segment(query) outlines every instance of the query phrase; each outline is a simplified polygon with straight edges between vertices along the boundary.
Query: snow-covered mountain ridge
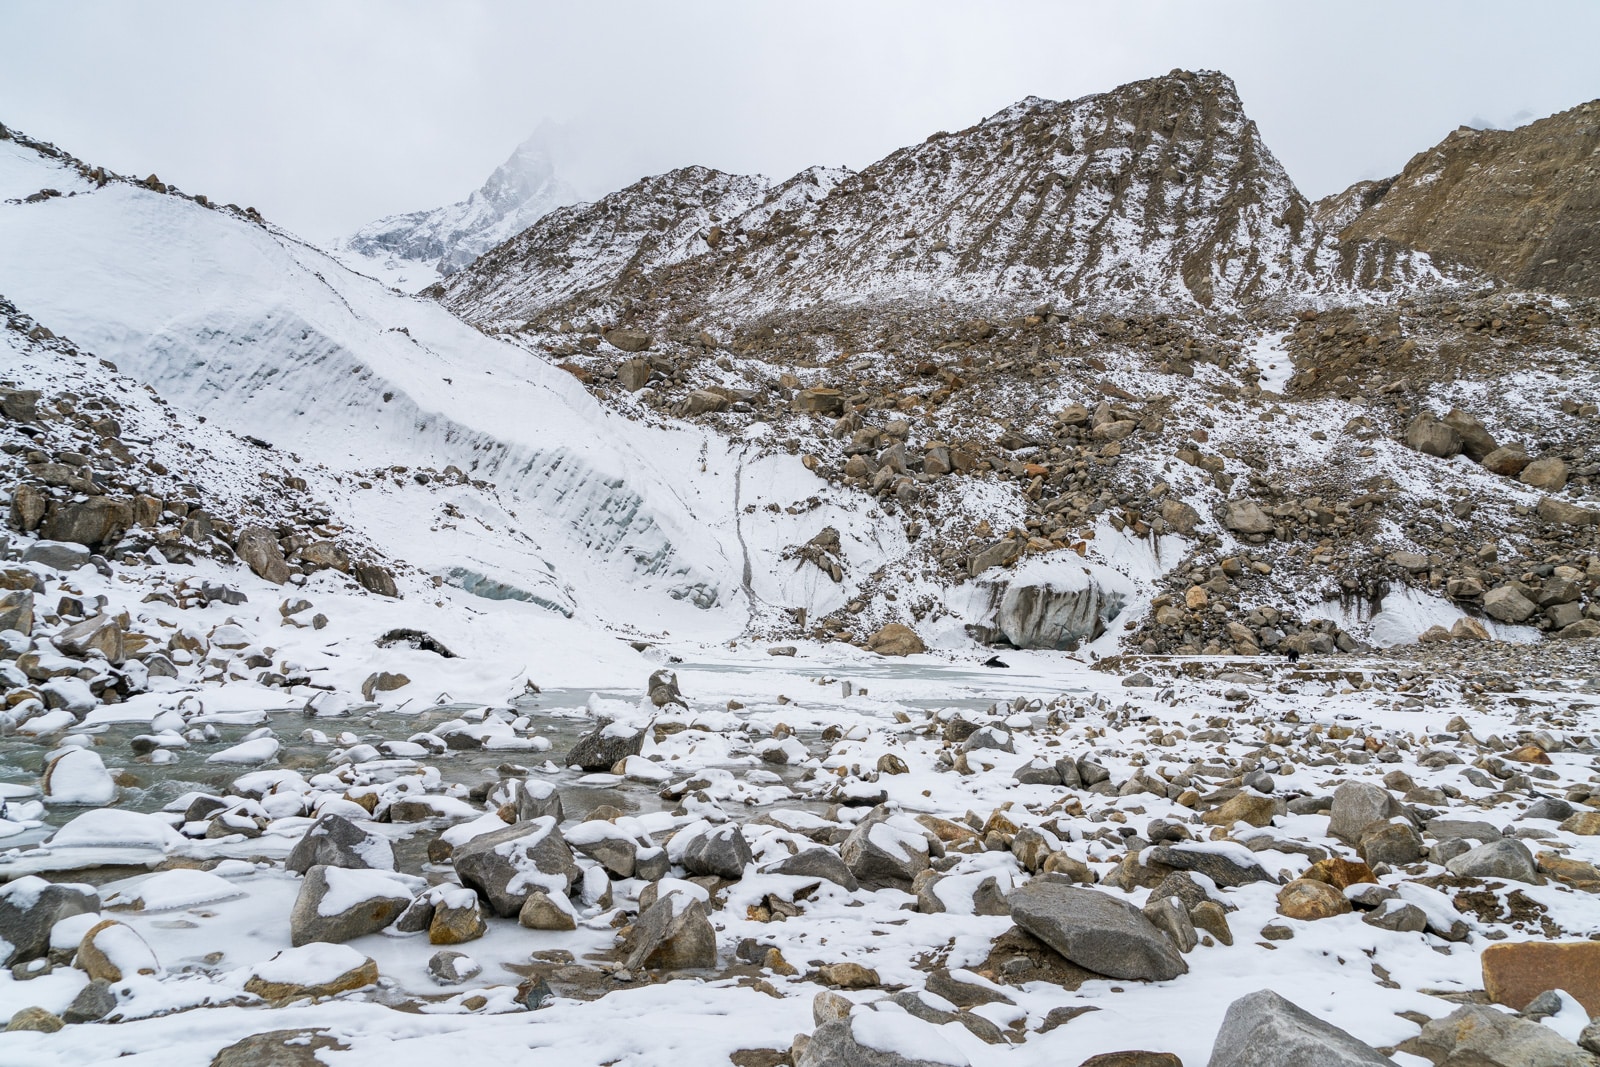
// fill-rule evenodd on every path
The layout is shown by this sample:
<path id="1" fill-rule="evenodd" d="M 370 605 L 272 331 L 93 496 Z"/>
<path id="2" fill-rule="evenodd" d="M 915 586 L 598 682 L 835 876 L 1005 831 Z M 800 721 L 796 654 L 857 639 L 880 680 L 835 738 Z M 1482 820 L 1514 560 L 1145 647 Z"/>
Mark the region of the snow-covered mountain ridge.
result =
<path id="1" fill-rule="evenodd" d="M 647 181 L 611 196 L 605 217 L 547 219 L 490 253 L 443 286 L 443 302 L 471 321 L 506 325 L 540 317 L 581 291 L 592 301 L 626 300 L 645 307 L 699 308 L 739 320 L 816 306 L 899 300 L 1016 309 L 1042 302 L 1224 311 L 1267 301 L 1439 280 L 1426 258 L 1380 243 L 1339 244 L 1311 218 L 1310 208 L 1249 120 L 1231 80 L 1214 72 L 1176 72 L 1063 104 L 1030 97 L 963 131 L 936 134 L 853 175 L 834 175 L 811 195 L 793 199 L 795 188 L 815 184 L 812 171 L 774 188 L 768 200 L 742 215 L 729 203 L 713 223 L 687 210 L 686 172 L 676 172 L 674 196 L 657 196 Z M 669 261 L 620 268 L 618 253 L 599 250 L 626 237 L 606 231 L 602 218 L 649 210 L 656 225 L 694 232 L 701 240 Z M 576 279 L 550 286 L 547 274 L 558 266 Z"/>
<path id="2" fill-rule="evenodd" d="M 604 409 L 571 377 L 465 325 L 431 302 L 401 296 L 269 225 L 135 182 L 111 178 L 103 185 L 82 178 L 77 164 L 13 138 L 0 142 L 1 193 L 27 193 L 0 206 L 0 291 L 49 328 L 95 353 L 115 353 L 117 364 L 177 404 L 326 465 L 348 481 L 371 484 L 348 495 L 343 519 L 369 530 L 388 555 L 426 575 L 475 588 L 500 588 L 600 623 L 649 632 L 681 625 L 741 628 L 764 611 L 758 598 L 804 605 L 806 594 L 761 557 L 789 544 L 791 519 L 782 509 L 739 518 L 735 498 L 790 505 L 811 480 L 793 459 L 764 461 L 746 446 L 722 441 L 695 427 L 641 427 Z M 894 551 L 866 525 L 844 518 L 875 551 Z M 466 481 L 425 477 L 455 467 Z M 63 194 L 24 203 L 43 187 Z"/>

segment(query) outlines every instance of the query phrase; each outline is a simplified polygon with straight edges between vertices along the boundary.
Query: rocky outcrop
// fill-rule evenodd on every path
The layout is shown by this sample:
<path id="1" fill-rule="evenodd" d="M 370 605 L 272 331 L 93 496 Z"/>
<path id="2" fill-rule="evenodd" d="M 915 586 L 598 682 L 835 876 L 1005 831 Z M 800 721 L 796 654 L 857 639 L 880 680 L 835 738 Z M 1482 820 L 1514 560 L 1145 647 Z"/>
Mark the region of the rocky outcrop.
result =
<path id="1" fill-rule="evenodd" d="M 1468 265 L 1518 287 L 1600 297 L 1600 184 L 1595 178 L 1594 157 L 1600 146 L 1600 101 L 1594 101 L 1510 131 L 1459 128 L 1434 147 L 1413 157 L 1399 175 L 1380 183 L 1365 183 L 1318 205 L 1318 215 L 1329 223 L 1344 223 L 1338 235 L 1345 241 L 1383 239 Z"/>
<path id="2" fill-rule="evenodd" d="M 989 642 L 1024 649 L 1070 650 L 1101 636 L 1118 617 L 1126 601 L 1124 593 L 1107 589 L 1091 579 L 1081 587 L 1059 589 L 1048 582 L 1027 583 L 1002 581 L 986 584 L 993 616 L 985 634 Z"/>

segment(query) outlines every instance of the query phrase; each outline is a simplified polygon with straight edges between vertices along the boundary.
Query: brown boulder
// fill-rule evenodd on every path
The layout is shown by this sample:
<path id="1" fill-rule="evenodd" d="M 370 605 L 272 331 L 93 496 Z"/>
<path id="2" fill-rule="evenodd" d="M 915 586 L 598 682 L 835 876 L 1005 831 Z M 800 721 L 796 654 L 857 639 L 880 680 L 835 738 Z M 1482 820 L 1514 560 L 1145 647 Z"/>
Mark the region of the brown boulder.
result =
<path id="1" fill-rule="evenodd" d="M 1536 510 L 1538 517 L 1546 522 L 1558 525 L 1587 526 L 1600 525 L 1600 510 L 1582 507 L 1554 497 L 1546 496 L 1539 501 Z"/>
<path id="2" fill-rule="evenodd" d="M 708 390 L 694 390 L 683 400 L 680 410 L 682 415 L 690 416 L 725 411 L 729 405 L 728 399 L 719 393 Z"/>
<path id="3" fill-rule="evenodd" d="M 223 1048 L 213 1058 L 209 1067 L 326 1067 L 326 1062 L 318 1057 L 319 1050 L 344 1051 L 348 1045 L 330 1035 L 324 1030 L 277 1030 L 252 1035 Z"/>
<path id="4" fill-rule="evenodd" d="M 822 414 L 841 414 L 844 407 L 844 395 L 840 390 L 823 387 L 800 390 L 795 396 L 792 402 L 793 409 L 798 412 L 810 412 Z"/>
<path id="5" fill-rule="evenodd" d="M 1273 522 L 1254 501 L 1246 499 L 1229 500 L 1225 510 L 1224 523 L 1229 529 L 1246 534 L 1266 534 L 1274 529 Z"/>
<path id="6" fill-rule="evenodd" d="M 625 361 L 617 369 L 617 381 L 627 392 L 637 392 L 648 383 L 651 373 L 650 365 L 646 360 L 637 358 Z"/>
<path id="7" fill-rule="evenodd" d="M 1271 797 L 1251 792 L 1240 792 L 1217 808 L 1202 815 L 1202 819 L 1206 824 L 1229 827 L 1241 821 L 1256 827 L 1268 826 L 1277 812 L 1277 804 Z"/>
<path id="8" fill-rule="evenodd" d="M 1600 836 L 1600 811 L 1580 811 L 1566 818 L 1558 827 L 1561 831 L 1579 836 Z"/>
<path id="9" fill-rule="evenodd" d="M 1306 871 L 1304 878 L 1325 883 L 1341 891 L 1352 885 L 1367 883 L 1376 884 L 1378 880 L 1366 863 L 1352 861 L 1337 857 L 1333 857 L 1316 862 Z"/>
<path id="10" fill-rule="evenodd" d="M 1476 462 L 1480 462 L 1498 448 L 1498 444 L 1480 420 L 1458 408 L 1453 408 L 1441 420 L 1443 424 L 1456 431 L 1462 442 L 1461 450 Z"/>
<path id="11" fill-rule="evenodd" d="M 393 598 L 399 598 L 399 592 L 394 577 L 389 570 L 377 564 L 362 563 L 355 565 L 354 575 L 358 583 L 364 588 L 378 595 Z"/>
<path id="12" fill-rule="evenodd" d="M 260 526 L 247 526 L 239 532 L 235 546 L 236 553 L 256 575 L 272 583 L 281 585 L 289 579 L 289 569 L 275 532 Z"/>
<path id="13" fill-rule="evenodd" d="M 376 962 L 353 950 L 335 955 L 326 951 L 337 946 L 319 944 L 306 946 L 300 950 L 287 950 L 258 966 L 245 983 L 245 990 L 268 1001 L 281 1001 L 311 997 L 316 998 L 325 997 L 375 984 L 379 978 Z M 292 960 L 312 960 L 319 965 L 315 970 L 283 965 L 282 958 L 292 952 L 300 952 Z M 352 965 L 337 974 L 318 973 L 329 969 L 326 965 L 331 959 L 346 959 Z M 307 949 L 314 950 L 314 955 L 303 955 Z"/>
<path id="14" fill-rule="evenodd" d="M 897 623 L 890 623 L 881 628 L 868 639 L 867 648 L 880 655 L 901 657 L 926 652 L 926 646 L 920 637 L 910 627 Z"/>
<path id="15" fill-rule="evenodd" d="M 41 534 L 47 539 L 81 544 L 92 548 L 111 543 L 119 539 L 132 523 L 134 510 L 127 501 L 117 498 L 97 496 L 80 501 L 57 504 L 46 516 L 41 528 Z"/>
<path id="16" fill-rule="evenodd" d="M 1522 483 L 1548 492 L 1558 492 L 1566 486 L 1569 474 L 1566 463 L 1558 457 L 1543 457 L 1529 463 L 1518 478 Z"/>
<path id="17" fill-rule="evenodd" d="M 1462 437 L 1457 430 L 1427 413 L 1422 413 L 1415 417 L 1406 428 L 1405 442 L 1408 447 L 1428 455 L 1448 459 L 1461 452 L 1463 445 Z"/>
<path id="18" fill-rule="evenodd" d="M 1508 623 L 1520 623 L 1526 620 L 1537 611 L 1537 605 L 1523 595 L 1521 591 L 1510 585 L 1495 587 L 1484 595 L 1483 602 L 1485 612 L 1497 620 Z"/>
<path id="19" fill-rule="evenodd" d="M 10 421 L 28 423 L 38 422 L 37 404 L 42 397 L 41 391 L 4 388 L 0 390 L 0 415 Z"/>
<path id="20" fill-rule="evenodd" d="M 1184 502 L 1176 500 L 1168 500 L 1162 504 L 1160 512 L 1161 518 L 1178 534 L 1187 536 L 1193 533 L 1200 521 L 1200 516 L 1194 508 Z"/>
<path id="21" fill-rule="evenodd" d="M 86 932 L 78 946 L 74 965 L 87 973 L 91 979 L 102 979 L 111 983 L 118 983 L 136 974 L 151 975 L 159 973 L 159 966 L 153 953 L 139 935 L 130 927 L 109 918 L 99 923 Z"/>
<path id="22" fill-rule="evenodd" d="M 603 334 L 604 339 L 614 347 L 626 352 L 637 352 L 649 349 L 653 345 L 653 340 L 647 332 L 635 329 L 614 329 Z"/>
<path id="23" fill-rule="evenodd" d="M 1351 912 L 1352 906 L 1341 891 L 1325 882 L 1302 878 L 1287 883 L 1278 893 L 1278 913 L 1293 919 L 1311 921 Z"/>
<path id="24" fill-rule="evenodd" d="M 299 554 L 302 560 L 318 569 L 333 569 L 343 572 L 348 572 L 350 565 L 350 557 L 342 548 L 332 541 L 323 540 L 314 542 L 303 547 Z"/>
<path id="25" fill-rule="evenodd" d="M 1182 1060 L 1176 1054 L 1141 1050 L 1129 1050 L 1098 1054 L 1082 1062 L 1079 1067 L 1183 1067 Z"/>
<path id="26" fill-rule="evenodd" d="M 1482 465 L 1493 473 L 1509 477 L 1517 477 L 1532 461 L 1520 445 L 1501 446 L 1487 455 L 1482 460 Z"/>
<path id="27" fill-rule="evenodd" d="M 37 487 L 25 483 L 17 486 L 13 492 L 8 521 L 10 526 L 22 532 L 32 532 L 42 520 L 46 511 L 49 498 Z"/>
<path id="28" fill-rule="evenodd" d="M 1481 959 L 1484 987 L 1491 1000 L 1520 1011 L 1537 995 L 1549 989 L 1559 988 L 1571 993 L 1591 1015 L 1600 1015 L 1600 942 L 1588 941 L 1568 942 L 1530 941 L 1493 943 L 1483 950 Z"/>
<path id="29" fill-rule="evenodd" d="M 27 590 L 12 590 L 0 595 L 0 631 L 15 630 L 25 634 L 31 634 L 34 622 L 34 594 Z"/>

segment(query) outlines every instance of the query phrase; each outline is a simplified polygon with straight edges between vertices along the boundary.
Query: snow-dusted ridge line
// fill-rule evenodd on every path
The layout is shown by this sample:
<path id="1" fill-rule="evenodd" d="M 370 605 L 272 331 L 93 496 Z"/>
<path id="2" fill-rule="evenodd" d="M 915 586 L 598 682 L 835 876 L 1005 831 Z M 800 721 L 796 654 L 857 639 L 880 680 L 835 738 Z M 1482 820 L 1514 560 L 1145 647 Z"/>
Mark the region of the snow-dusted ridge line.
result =
<path id="1" fill-rule="evenodd" d="M 404 298 L 342 269 L 331 258 L 274 230 L 129 183 L 116 183 L 37 203 L 0 207 L 0 231 L 9 253 L 0 262 L 0 286 L 27 311 L 182 403 L 244 431 L 349 469 L 397 463 L 460 468 L 476 477 L 491 477 L 533 514 L 538 539 L 576 586 L 610 571 L 619 587 L 641 579 L 661 592 L 713 602 L 727 581 L 724 551 L 689 507 L 722 509 L 716 498 L 685 499 L 667 487 L 677 479 L 669 470 L 699 452 L 699 434 L 638 430 L 600 408 L 572 379 L 475 332 L 430 303 Z M 42 187 L 60 179 L 60 167 L 20 142 L 0 142 L 11 175 L 31 161 Z M 389 539 L 409 548 L 423 547 L 410 531 L 390 530 Z"/>
<path id="2" fill-rule="evenodd" d="M 0 206 L 0 288 L 28 314 L 154 387 L 175 403 L 325 465 L 341 490 L 341 517 L 370 534 L 389 557 L 443 578 L 459 570 L 532 594 L 561 611 L 635 632 L 738 634 L 749 622 L 741 596 L 744 532 L 757 599 L 772 609 L 834 610 L 851 591 L 779 562 L 783 550 L 829 523 L 840 527 L 854 559 L 869 568 L 907 550 L 897 522 L 853 499 L 789 511 L 815 493 L 815 479 L 793 458 L 761 444 L 746 466 L 743 498 L 752 513 L 734 522 L 735 448 L 704 428 L 643 422 L 604 407 L 569 374 L 460 322 L 434 302 L 399 294 L 344 268 L 326 253 L 252 216 L 222 212 L 137 182 L 75 185 L 72 195 Z M 0 141 L 0 188 L 66 187 L 64 166 L 21 141 Z M 415 482 L 412 470 L 458 467 L 473 483 Z"/>
<path id="3" fill-rule="evenodd" d="M 646 179 L 595 203 L 554 213 L 442 283 L 442 299 L 466 319 L 498 329 L 515 329 L 524 320 L 616 314 L 631 304 L 639 315 L 675 316 L 687 309 L 737 323 L 829 305 L 847 307 L 898 301 L 951 303 L 985 311 L 1008 311 L 1064 299 L 1078 308 L 1147 308 L 1224 314 L 1265 302 L 1300 302 L 1334 295 L 1347 300 L 1388 299 L 1388 291 L 1448 281 L 1426 255 L 1381 242 L 1341 242 L 1311 218 L 1311 208 L 1249 120 L 1231 80 L 1215 71 L 1177 72 L 1064 103 L 1029 97 L 962 131 L 937 133 L 856 173 L 810 168 L 743 207 L 720 191 L 728 176 L 693 167 Z M 668 235 L 671 253 L 639 255 L 655 229 Z"/>

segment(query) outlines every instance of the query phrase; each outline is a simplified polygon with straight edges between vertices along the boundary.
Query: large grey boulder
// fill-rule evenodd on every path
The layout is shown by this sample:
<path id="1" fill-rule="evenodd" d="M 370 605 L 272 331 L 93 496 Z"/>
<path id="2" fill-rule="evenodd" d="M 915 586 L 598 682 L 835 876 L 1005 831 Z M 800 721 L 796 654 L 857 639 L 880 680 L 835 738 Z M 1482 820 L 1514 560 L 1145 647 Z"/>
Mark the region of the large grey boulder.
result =
<path id="1" fill-rule="evenodd" d="M 366 934 L 378 932 L 392 923 L 411 902 L 411 894 L 404 884 L 381 872 L 320 865 L 308 869 L 290 914 L 291 943 L 297 948 L 314 942 L 341 943 Z"/>
<path id="2" fill-rule="evenodd" d="M 1247 535 L 1266 534 L 1274 529 L 1274 522 L 1253 500 L 1239 498 L 1228 501 L 1224 514 L 1224 524 L 1228 529 Z"/>
<path id="3" fill-rule="evenodd" d="M 328 813 L 317 819 L 291 851 L 285 863 L 287 870 L 302 874 L 315 866 L 324 865 L 352 869 L 395 870 L 395 861 L 392 846 L 388 839 L 336 813 Z"/>
<path id="4" fill-rule="evenodd" d="M 1082 588 L 1056 588 L 1049 583 L 1001 583 L 990 592 L 991 602 L 998 600 L 994 625 L 1011 645 L 1021 649 L 1065 650 L 1102 635 L 1126 604 L 1123 593 L 1107 590 L 1091 580 Z"/>
<path id="5" fill-rule="evenodd" d="M 1220 887 L 1233 888 L 1258 882 L 1277 882 L 1276 878 L 1258 863 L 1251 859 L 1214 850 L 1203 845 L 1156 845 L 1142 854 L 1143 864 L 1158 870 L 1165 868 L 1175 871 L 1187 871 L 1205 875 Z"/>
<path id="6" fill-rule="evenodd" d="M 769 868 L 768 873 L 819 878 L 833 882 L 852 892 L 860 889 L 858 880 L 840 857 L 827 848 L 820 846 L 806 849 Z"/>
<path id="7" fill-rule="evenodd" d="M 1476 847 L 1448 861 L 1445 866 L 1451 873 L 1459 877 L 1496 878 L 1539 885 L 1540 880 L 1532 853 L 1519 839 L 1503 838 L 1496 841 Z"/>
<path id="8" fill-rule="evenodd" d="M 929 845 L 923 828 L 909 817 L 892 814 L 887 808 L 878 808 L 857 824 L 840 847 L 841 859 L 860 882 L 875 885 L 908 883 L 929 866 Z"/>
<path id="9" fill-rule="evenodd" d="M 541 888 L 568 893 L 580 875 L 570 848 L 557 830 L 554 818 L 545 817 L 511 825 L 505 829 L 480 836 L 456 847 L 452 855 L 452 862 L 462 883 L 477 890 L 497 915 L 508 918 L 517 916 L 532 889 Z"/>
<path id="10" fill-rule="evenodd" d="M 1262 990 L 1236 1000 L 1229 1006 L 1208 1062 L 1209 1067 L 1394 1067 L 1394 1062 L 1345 1031 L 1314 1016 L 1270 990 Z"/>
<path id="11" fill-rule="evenodd" d="M 601 820 L 591 820 L 568 829 L 565 834 L 568 844 L 576 852 L 595 860 L 614 877 L 629 878 L 636 874 L 639 843 L 612 823 Z"/>
<path id="12" fill-rule="evenodd" d="M 795 1061 L 796 1067 L 947 1067 L 969 1064 L 970 1060 L 945 1040 L 935 1027 L 908 1014 L 870 1011 L 860 1011 L 848 1016 L 829 1020 L 819 1025 Z M 902 1054 L 895 1049 L 910 1047 L 924 1049 L 935 1042 L 940 1057 L 936 1060 L 913 1058 Z"/>
<path id="13" fill-rule="evenodd" d="M 1359 843 L 1363 831 L 1373 823 L 1384 822 L 1399 813 L 1399 804 L 1392 795 L 1383 787 L 1366 782 L 1349 781 L 1340 785 L 1334 793 L 1330 816 L 1329 834 L 1352 844 Z"/>
<path id="14" fill-rule="evenodd" d="M 688 845 L 682 855 L 682 864 L 690 875 L 709 875 L 731 880 L 741 879 L 747 864 L 753 862 L 753 854 L 738 824 L 730 823 L 706 831 L 696 836 Z"/>
<path id="15" fill-rule="evenodd" d="M 118 1007 L 119 1002 L 110 982 L 103 978 L 95 978 L 82 988 L 60 1016 L 65 1023 L 82 1023 L 96 1021 L 105 1017 Z"/>
<path id="16" fill-rule="evenodd" d="M 23 552 L 22 563 L 37 563 L 61 572 L 71 572 L 92 562 L 92 554 L 88 548 L 80 544 L 57 541 L 41 540 L 28 546 Z"/>
<path id="17" fill-rule="evenodd" d="M 133 522 L 132 506 L 122 499 L 100 496 L 92 496 L 84 500 L 59 504 L 48 512 L 41 528 L 42 536 L 51 540 L 81 544 L 92 548 L 115 543 Z"/>
<path id="18" fill-rule="evenodd" d="M 24 876 L 0 887 L 0 967 L 43 957 L 48 951 L 51 928 L 60 920 L 75 915 L 92 913 L 100 911 L 100 899 L 92 887 L 87 885 L 52 883 L 35 876 Z"/>
<path id="19" fill-rule="evenodd" d="M 510 779 L 505 784 L 512 789 L 512 802 L 515 806 L 516 818 L 521 822 L 549 816 L 554 818 L 559 825 L 565 818 L 561 795 L 554 785 L 548 782 L 525 779 Z"/>
<path id="20" fill-rule="evenodd" d="M 659 897 L 642 911 L 624 942 L 625 966 L 631 970 L 649 969 L 670 970 L 710 968 L 717 965 L 716 936 L 702 903 L 685 893 L 678 892 Z"/>
<path id="21" fill-rule="evenodd" d="M 612 722 L 606 722 L 578 741 L 565 757 L 565 764 L 591 772 L 608 772 L 615 765 L 628 757 L 641 754 L 646 731 Z"/>
<path id="22" fill-rule="evenodd" d="M 1432 1020 L 1423 1027 L 1421 1034 L 1401 1045 L 1403 1051 L 1425 1057 L 1441 1067 L 1596 1067 L 1596 1057 L 1560 1036 L 1555 1030 L 1489 1006 L 1466 1005 L 1442 1019 Z"/>
<path id="23" fill-rule="evenodd" d="M 1077 965 L 1109 977 L 1130 980 L 1167 981 L 1187 972 L 1187 965 L 1171 940 L 1135 907 L 1102 892 L 1049 880 L 1035 880 L 1009 894 L 1012 919 L 1022 928 Z"/>

